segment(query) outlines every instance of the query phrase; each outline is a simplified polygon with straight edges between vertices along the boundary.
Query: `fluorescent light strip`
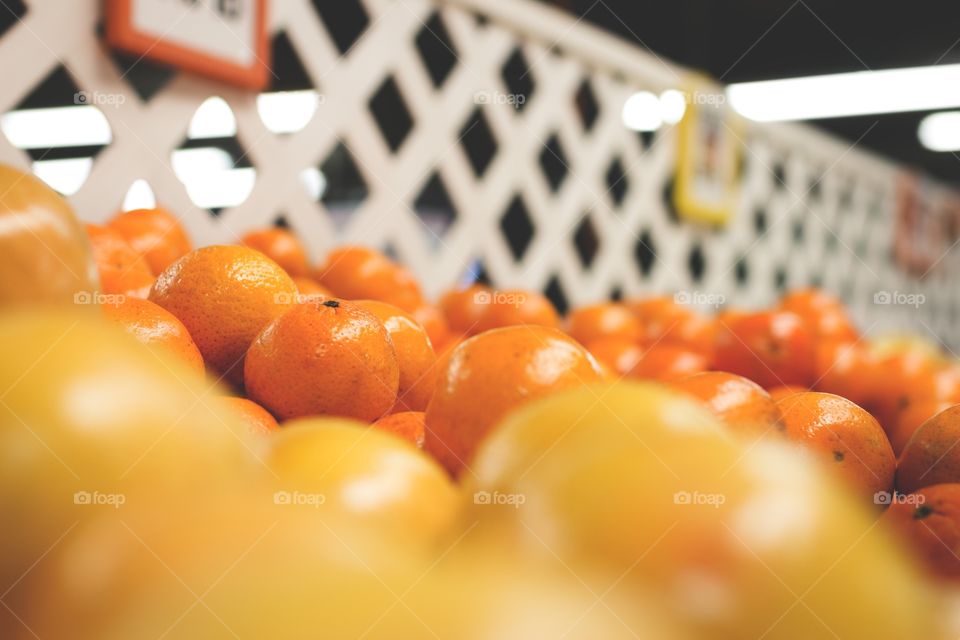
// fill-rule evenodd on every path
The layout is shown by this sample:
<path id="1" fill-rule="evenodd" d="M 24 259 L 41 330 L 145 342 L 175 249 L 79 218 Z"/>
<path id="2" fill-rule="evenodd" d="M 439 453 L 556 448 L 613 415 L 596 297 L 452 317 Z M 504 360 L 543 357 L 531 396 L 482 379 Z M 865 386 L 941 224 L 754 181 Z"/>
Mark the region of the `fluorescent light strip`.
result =
<path id="1" fill-rule="evenodd" d="M 36 149 L 107 145 L 113 140 L 108 122 L 100 110 L 92 106 L 71 106 L 13 111 L 0 117 L 0 127 L 12 145 L 22 149 Z"/>
<path id="2" fill-rule="evenodd" d="M 940 152 L 947 152 L 960 151 L 960 111 L 933 113 L 922 120 L 918 130 L 918 136 L 922 144 L 929 150 Z"/>
<path id="3" fill-rule="evenodd" d="M 734 84 L 726 88 L 731 107 L 743 116 L 756 121 L 788 121 L 929 110 L 960 107 L 960 64 L 858 72 Z"/>

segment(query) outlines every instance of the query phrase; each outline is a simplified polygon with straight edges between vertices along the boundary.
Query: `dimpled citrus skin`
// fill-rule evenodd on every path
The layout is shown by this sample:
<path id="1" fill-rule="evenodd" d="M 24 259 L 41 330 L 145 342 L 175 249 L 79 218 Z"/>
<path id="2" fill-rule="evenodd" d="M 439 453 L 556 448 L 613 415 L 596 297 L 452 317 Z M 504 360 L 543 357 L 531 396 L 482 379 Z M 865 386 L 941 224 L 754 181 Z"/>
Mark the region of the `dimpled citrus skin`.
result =
<path id="1" fill-rule="evenodd" d="M 172 263 L 192 249 L 192 245 L 183 227 L 175 216 L 164 208 L 157 207 L 152 209 L 138 209 L 119 214 L 107 225 L 122 235 L 134 249 L 146 259 L 154 274 L 158 275 Z"/>
<path id="2" fill-rule="evenodd" d="M 309 275 L 310 267 L 306 252 L 302 244 L 296 236 L 288 230 L 280 228 L 268 228 L 249 232 L 242 237 L 241 244 L 262 252 L 275 261 L 292 277 L 302 277 Z"/>
<path id="3" fill-rule="evenodd" d="M 293 304 L 297 294 L 297 288 L 289 276 L 274 262 L 260 252 L 244 247 L 215 245 L 193 251 L 179 259 L 159 276 L 151 291 L 149 299 L 172 313 L 186 326 L 208 365 L 236 384 L 242 382 L 244 356 L 250 344 L 263 327 Z"/>
<path id="4" fill-rule="evenodd" d="M 356 305 L 338 300 L 309 301 L 296 305 L 267 325 L 249 348 L 245 365 L 245 383 L 248 396 L 283 420 L 310 415 L 334 415 L 372 422 L 387 413 L 396 402 L 400 373 L 393 345 L 385 326 L 376 316 Z"/>
<path id="5" fill-rule="evenodd" d="M 532 325 L 491 330 L 464 341 L 449 354 L 440 370 L 434 396 L 426 411 L 425 449 L 433 455 L 455 476 L 470 462 L 476 448 L 495 424 L 509 412 L 531 400 L 562 390 L 602 380 L 601 370 L 592 356 L 580 345 L 558 329 Z"/>
<path id="6" fill-rule="evenodd" d="M 164 352 L 178 359 L 202 376 L 205 370 L 203 358 L 196 344 L 183 323 L 172 314 L 158 305 L 148 300 L 131 297 L 126 297 L 116 303 L 103 305 L 102 310 L 105 317 L 119 326 L 139 341 L 160 352 Z"/>
<path id="7" fill-rule="evenodd" d="M 412 411 L 424 411 L 434 391 L 436 372 L 434 365 L 437 359 L 430 341 L 423 327 L 410 315 L 393 305 L 373 300 L 362 300 L 353 302 L 373 314 L 383 323 L 389 334 L 394 347 L 400 369 L 399 385 L 396 405 L 391 412 Z"/>
<path id="8" fill-rule="evenodd" d="M 789 395 L 776 403 L 783 416 L 784 432 L 788 438 L 799 443 L 816 454 L 824 463 L 835 469 L 842 478 L 861 495 L 874 498 L 876 493 L 892 491 L 896 466 L 896 460 L 890 443 L 882 428 L 875 418 L 856 404 L 842 397 L 820 392 L 807 392 Z"/>

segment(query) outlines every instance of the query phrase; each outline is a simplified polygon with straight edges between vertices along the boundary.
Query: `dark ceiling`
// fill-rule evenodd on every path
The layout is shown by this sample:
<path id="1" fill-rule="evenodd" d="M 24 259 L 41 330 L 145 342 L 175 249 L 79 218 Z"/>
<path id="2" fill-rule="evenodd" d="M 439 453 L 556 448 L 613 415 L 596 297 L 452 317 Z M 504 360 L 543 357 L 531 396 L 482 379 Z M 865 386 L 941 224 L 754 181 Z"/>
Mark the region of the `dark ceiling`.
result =
<path id="1" fill-rule="evenodd" d="M 595 24 L 616 33 L 678 63 L 704 71 L 728 83 L 755 80 L 830 73 L 960 62 L 960 2 L 936 1 L 907 2 L 888 0 L 687 0 L 549 0 Z M 815 124 L 853 141 L 860 139 L 860 144 L 906 164 L 916 166 L 944 180 L 960 184 L 960 154 L 931 152 L 922 147 L 917 138 L 917 126 L 927 112 L 819 120 Z"/>

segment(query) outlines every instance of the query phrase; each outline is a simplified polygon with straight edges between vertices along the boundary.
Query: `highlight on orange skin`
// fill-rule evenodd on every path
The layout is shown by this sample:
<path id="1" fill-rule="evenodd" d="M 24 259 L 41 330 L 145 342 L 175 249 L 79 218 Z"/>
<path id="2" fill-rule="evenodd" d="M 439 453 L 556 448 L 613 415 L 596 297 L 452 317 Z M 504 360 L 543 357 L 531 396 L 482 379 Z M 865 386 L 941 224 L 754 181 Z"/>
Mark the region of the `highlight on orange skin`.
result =
<path id="1" fill-rule="evenodd" d="M 709 371 L 683 378 L 673 383 L 673 387 L 697 397 L 709 410 L 734 431 L 758 435 L 762 435 L 783 430 L 783 421 L 781 413 L 772 397 L 761 387 L 752 381 L 741 376 L 725 372 Z"/>
<path id="2" fill-rule="evenodd" d="M 625 305 L 605 302 L 577 308 L 570 312 L 566 319 L 566 328 L 569 335 L 582 344 L 586 345 L 593 342 L 605 339 L 617 339 L 632 342 L 639 342 L 643 336 L 641 323 Z"/>
<path id="3" fill-rule="evenodd" d="M 936 484 L 960 482 L 960 448 L 957 444 L 960 439 L 960 403 L 941 411 L 920 425 L 907 442 L 899 456 L 896 480 L 898 490 L 904 493 L 914 492 L 924 487 Z"/>
<path id="4" fill-rule="evenodd" d="M 588 351 L 603 365 L 607 368 L 612 376 L 619 378 L 627 376 L 639 364 L 646 350 L 635 342 L 621 338 L 602 338 L 590 342 L 585 345 Z"/>
<path id="5" fill-rule="evenodd" d="M 374 422 L 371 426 L 394 434 L 408 441 L 419 449 L 423 449 L 425 434 L 425 413 L 421 411 L 405 411 L 387 415 Z"/>
<path id="6" fill-rule="evenodd" d="M 226 410 L 235 414 L 238 418 L 247 428 L 249 432 L 255 435 L 265 435 L 279 430 L 280 426 L 277 421 L 268 411 L 258 404 L 246 398 L 230 396 L 219 397 L 219 402 L 224 406 Z"/>
<path id="7" fill-rule="evenodd" d="M 703 354 L 685 347 L 671 344 L 659 343 L 644 350 L 639 362 L 628 372 L 631 378 L 671 381 L 706 371 L 709 367 L 709 362 Z"/>

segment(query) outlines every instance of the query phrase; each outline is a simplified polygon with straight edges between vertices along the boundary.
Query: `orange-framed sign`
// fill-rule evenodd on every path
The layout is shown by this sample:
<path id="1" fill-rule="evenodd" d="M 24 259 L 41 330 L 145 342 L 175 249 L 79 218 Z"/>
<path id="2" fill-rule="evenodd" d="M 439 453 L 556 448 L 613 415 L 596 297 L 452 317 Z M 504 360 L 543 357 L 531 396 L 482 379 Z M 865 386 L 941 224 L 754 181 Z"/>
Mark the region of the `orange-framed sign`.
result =
<path id="1" fill-rule="evenodd" d="M 270 51 L 267 34 L 267 0 L 106 0 L 106 32 L 108 44 L 118 49 L 169 64 L 212 78 L 251 89 L 262 89 L 268 84 Z"/>

